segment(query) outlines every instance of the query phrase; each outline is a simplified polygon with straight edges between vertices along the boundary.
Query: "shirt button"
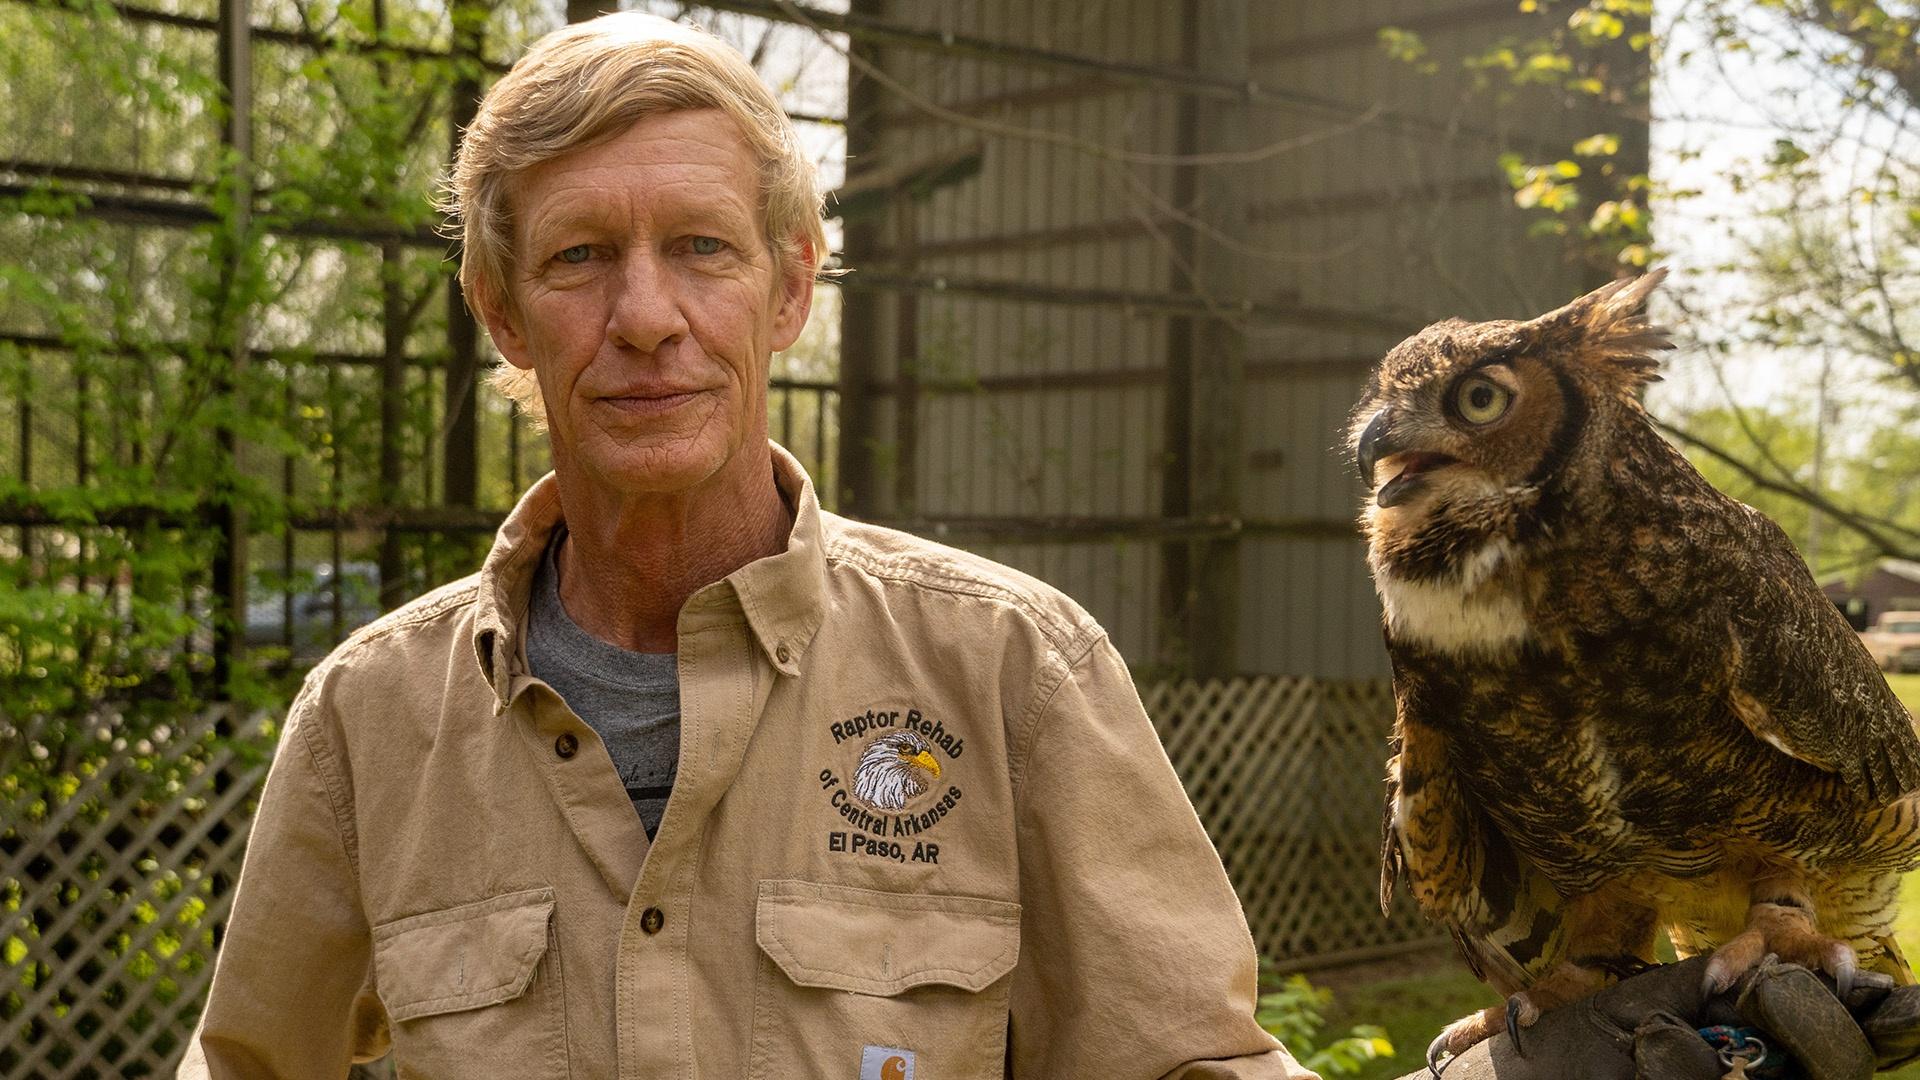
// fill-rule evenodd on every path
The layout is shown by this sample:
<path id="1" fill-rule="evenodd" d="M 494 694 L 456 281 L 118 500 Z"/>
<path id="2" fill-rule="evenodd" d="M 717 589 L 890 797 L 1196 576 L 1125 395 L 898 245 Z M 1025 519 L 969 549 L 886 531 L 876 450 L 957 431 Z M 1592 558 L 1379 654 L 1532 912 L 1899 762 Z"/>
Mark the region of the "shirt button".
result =
<path id="1" fill-rule="evenodd" d="M 777 661 L 782 664 L 790 663 L 791 653 L 789 648 L 786 644 L 782 643 L 776 647 L 775 653 Z"/>
<path id="2" fill-rule="evenodd" d="M 643 913 L 641 919 L 641 928 L 646 934 L 651 935 L 657 934 L 661 929 L 664 923 L 664 915 L 658 907 L 649 907 Z"/>
<path id="3" fill-rule="evenodd" d="M 572 732 L 563 732 L 555 741 L 554 748 L 557 756 L 563 759 L 571 759 L 578 750 L 578 739 Z"/>

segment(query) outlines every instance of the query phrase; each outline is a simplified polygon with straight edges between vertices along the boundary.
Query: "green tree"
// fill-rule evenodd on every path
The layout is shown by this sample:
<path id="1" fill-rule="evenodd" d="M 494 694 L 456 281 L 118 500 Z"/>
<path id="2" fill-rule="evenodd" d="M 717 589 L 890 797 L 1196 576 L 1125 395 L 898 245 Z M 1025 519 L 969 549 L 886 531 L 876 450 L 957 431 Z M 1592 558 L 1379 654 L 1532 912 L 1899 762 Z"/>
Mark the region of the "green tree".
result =
<path id="1" fill-rule="evenodd" d="M 0 719 L 50 742 L 54 773 L 107 744 L 60 734 L 88 713 L 114 715 L 130 729 L 157 724 L 215 694 L 266 704 L 283 700 L 298 672 L 272 645 L 253 651 L 228 686 L 211 683 L 210 626 L 222 608 L 209 591 L 219 506 L 238 506 L 254 539 L 250 576 L 263 599 L 276 587 L 303 588 L 327 556 L 324 534 L 289 534 L 296 520 L 350 507 L 435 504 L 444 407 L 438 369 L 445 356 L 449 245 L 435 236 L 433 197 L 451 145 L 453 94 L 483 84 L 491 70 L 476 55 L 447 55 L 451 41 L 481 39 L 507 55 L 551 17 L 527 1 L 479 5 L 373 0 L 296 0 L 276 18 L 291 19 L 295 37 L 258 35 L 253 42 L 251 160 L 243 162 L 220 139 L 228 108 L 209 30 L 132 17 L 107 4 L 0 5 L 0 155 L 39 177 L 0 207 L 0 502 L 15 525 L 0 533 Z M 380 548 L 378 535 L 347 533 L 346 560 L 385 555 L 407 587 L 466 568 L 473 544 L 409 535 Z M 127 213 L 127 198 L 162 204 L 153 214 Z M 499 433 L 510 421 L 495 407 L 481 418 Z M 497 444 L 482 473 L 502 475 Z M 253 354 L 236 367 L 236 338 Z"/>
<path id="2" fill-rule="evenodd" d="M 1881 0 L 1681 0 L 1660 6 L 1657 35 L 1649 0 L 1515 0 L 1519 10 L 1536 14 L 1538 30 L 1492 43 L 1467 56 L 1465 94 L 1496 95 L 1514 107 L 1562 109 L 1573 133 L 1558 156 L 1548 147 L 1515 147 L 1498 158 L 1517 205 L 1534 216 L 1536 230 L 1565 238 L 1569 257 L 1622 273 L 1686 252 L 1660 315 L 1675 324 L 1683 349 L 1675 369 L 1729 389 L 1712 401 L 1658 399 L 1658 408 L 1676 407 L 1666 430 L 1713 479 L 1762 503 L 1822 563 L 1920 554 L 1906 487 L 1918 461 L 1902 454 L 1920 390 L 1920 141 L 1910 137 L 1920 93 L 1920 7 Z M 1759 145 L 1710 184 L 1685 182 L 1712 148 L 1673 142 L 1665 152 L 1663 182 L 1648 176 L 1648 148 L 1601 122 L 1580 123 L 1586 104 L 1607 106 L 1598 114 L 1724 133 L 1731 125 Z M 1758 412 L 1733 389 L 1760 364 L 1830 371 L 1836 389 L 1866 400 L 1843 425 L 1813 425 L 1814 394 L 1786 379 L 1781 402 Z M 1430 70 L 1435 66 L 1418 37 L 1396 29 L 1381 38 L 1386 51 Z M 1811 476 L 1814 428 L 1829 431 L 1820 483 Z M 1654 206 L 1675 223 L 1655 232 Z M 1714 108 L 1737 108 L 1737 119 L 1710 115 Z"/>

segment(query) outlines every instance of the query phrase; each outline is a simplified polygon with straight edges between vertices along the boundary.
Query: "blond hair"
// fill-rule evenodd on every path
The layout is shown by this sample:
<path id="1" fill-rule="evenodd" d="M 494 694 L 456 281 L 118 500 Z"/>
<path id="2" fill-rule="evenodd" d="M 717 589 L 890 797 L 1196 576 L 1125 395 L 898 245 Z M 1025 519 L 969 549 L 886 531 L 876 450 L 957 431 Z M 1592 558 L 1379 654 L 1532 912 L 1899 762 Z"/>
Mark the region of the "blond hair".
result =
<path id="1" fill-rule="evenodd" d="M 455 158 L 442 207 L 458 225 L 463 248 L 459 283 L 472 310 L 513 309 L 514 231 L 508 190 L 514 177 L 538 164 L 621 135 L 644 117 L 673 111 L 715 108 L 731 117 L 760 166 L 759 197 L 763 228 L 781 273 L 801 264 L 818 275 L 827 253 L 820 196 L 811 160 L 802 151 L 793 124 L 743 56 L 707 31 L 638 12 L 617 12 L 565 27 L 541 37 L 486 94 Z M 545 409 L 532 371 L 501 364 L 489 380 L 540 424 Z"/>

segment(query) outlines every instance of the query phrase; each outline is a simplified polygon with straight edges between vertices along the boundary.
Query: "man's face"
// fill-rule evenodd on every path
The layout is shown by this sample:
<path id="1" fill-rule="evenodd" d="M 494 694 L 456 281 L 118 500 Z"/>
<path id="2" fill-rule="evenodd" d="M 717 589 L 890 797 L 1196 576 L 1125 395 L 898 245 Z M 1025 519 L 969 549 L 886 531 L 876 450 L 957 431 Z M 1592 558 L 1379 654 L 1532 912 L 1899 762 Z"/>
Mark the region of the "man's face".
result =
<path id="1" fill-rule="evenodd" d="M 805 265 L 778 271 L 759 208 L 758 164 L 730 118 L 718 110 L 688 110 L 647 117 L 615 139 L 544 162 L 517 177 L 512 189 L 516 269 L 508 286 L 516 303 L 483 314 L 507 362 L 534 371 L 544 400 L 556 469 L 573 470 L 594 485 L 625 494 L 684 493 L 718 474 L 752 440 L 766 438 L 766 389 L 770 354 L 796 340 L 810 307 L 812 281 Z"/>

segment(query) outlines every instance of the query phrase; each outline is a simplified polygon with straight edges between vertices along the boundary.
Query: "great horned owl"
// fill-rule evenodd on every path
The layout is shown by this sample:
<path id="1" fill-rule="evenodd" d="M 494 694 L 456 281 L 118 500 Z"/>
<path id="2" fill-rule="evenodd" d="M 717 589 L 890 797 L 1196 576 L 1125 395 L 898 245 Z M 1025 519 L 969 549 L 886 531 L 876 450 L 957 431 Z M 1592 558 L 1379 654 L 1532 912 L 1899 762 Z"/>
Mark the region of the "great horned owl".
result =
<path id="1" fill-rule="evenodd" d="M 1655 431 L 1638 397 L 1667 341 L 1637 313 L 1663 273 L 1613 283 L 1531 322 L 1438 322 L 1398 345 L 1380 363 L 1352 421 L 1351 446 L 1370 494 L 1363 515 L 1398 702 L 1384 839 L 1383 907 L 1401 870 L 1423 912 L 1447 925 L 1476 973 L 1510 1000 L 1452 1024 L 1434 1046 L 1457 1052 L 1506 1025 L 1516 1036 L 1539 1015 L 1652 961 L 1656 933 L 1664 927 L 1682 955 L 1717 949 L 1706 978 L 1721 990 L 1770 951 L 1851 982 L 1859 962 L 1908 982 L 1913 979 L 1888 934 L 1900 875 L 1920 858 L 1920 738 L 1868 654 L 1774 522 L 1714 489 Z"/>

